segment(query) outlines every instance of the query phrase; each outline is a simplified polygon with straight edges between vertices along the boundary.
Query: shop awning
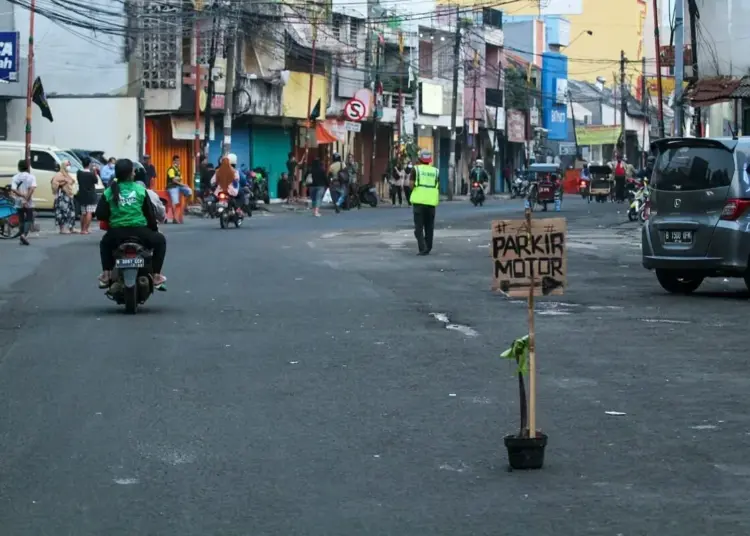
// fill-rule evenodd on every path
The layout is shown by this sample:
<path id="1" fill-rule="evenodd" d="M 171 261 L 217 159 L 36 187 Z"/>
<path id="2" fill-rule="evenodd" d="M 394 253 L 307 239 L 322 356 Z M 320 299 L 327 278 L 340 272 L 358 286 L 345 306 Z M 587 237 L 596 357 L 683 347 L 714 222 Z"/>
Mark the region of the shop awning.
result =
<path id="1" fill-rule="evenodd" d="M 599 125 L 591 125 L 587 126 L 580 126 L 575 128 L 577 142 L 579 146 L 615 145 L 620 137 L 621 131 L 621 126 Z"/>

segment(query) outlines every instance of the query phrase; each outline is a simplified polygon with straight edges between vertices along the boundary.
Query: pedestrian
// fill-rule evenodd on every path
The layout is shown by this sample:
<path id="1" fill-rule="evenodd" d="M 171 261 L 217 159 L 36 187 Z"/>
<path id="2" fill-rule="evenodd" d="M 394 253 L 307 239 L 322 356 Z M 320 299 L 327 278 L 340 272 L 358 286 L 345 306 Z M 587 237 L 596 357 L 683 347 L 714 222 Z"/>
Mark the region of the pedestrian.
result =
<path id="1" fill-rule="evenodd" d="M 145 179 L 144 184 L 147 189 L 151 189 L 153 185 L 155 179 L 157 175 L 155 167 L 152 163 L 150 155 L 146 154 L 143 158 L 143 164 L 145 171 Z"/>
<path id="2" fill-rule="evenodd" d="M 55 195 L 54 206 L 55 220 L 56 224 L 59 229 L 60 234 L 72 234 L 74 230 L 76 216 L 74 196 L 77 185 L 76 179 L 70 175 L 71 165 L 67 160 L 62 162 L 60 169 L 51 180 L 51 192 Z"/>
<path id="3" fill-rule="evenodd" d="M 338 193 L 338 197 L 334 200 L 336 213 L 340 212 L 341 208 L 346 208 L 349 204 L 345 205 L 348 196 L 349 188 L 349 176 L 347 168 L 341 160 L 341 156 L 338 152 L 334 152 L 332 157 L 333 161 L 328 170 L 328 177 Z"/>
<path id="4" fill-rule="evenodd" d="M 402 167 L 401 163 L 397 162 L 393 167 L 392 174 L 390 181 L 390 196 L 392 204 L 395 208 L 396 204 L 396 198 L 398 198 L 398 203 L 399 207 L 402 206 L 403 201 L 402 192 L 404 184 L 404 179 L 405 173 Z"/>
<path id="5" fill-rule="evenodd" d="M 167 190 L 171 201 L 173 216 L 173 223 L 184 223 L 184 217 L 182 203 L 183 197 L 190 197 L 193 191 L 183 183 L 181 175 L 180 164 L 180 157 L 177 155 L 173 155 L 172 164 L 167 171 Z"/>
<path id="6" fill-rule="evenodd" d="M 625 199 L 625 184 L 627 171 L 625 163 L 623 162 L 622 155 L 618 154 L 616 158 L 616 162 L 614 171 L 615 181 L 615 198 L 618 203 L 623 203 Z"/>
<path id="7" fill-rule="evenodd" d="M 105 188 L 109 185 L 109 183 L 115 175 L 115 167 L 116 159 L 112 157 L 108 159 L 107 163 L 100 171 L 100 178 Z"/>
<path id="8" fill-rule="evenodd" d="M 287 171 L 288 176 L 291 182 L 291 195 L 292 201 L 296 201 L 299 194 L 300 188 L 298 173 L 299 164 L 296 159 L 294 152 L 288 152 L 288 159 L 286 163 Z"/>
<path id="9" fill-rule="evenodd" d="M 311 204 L 313 211 L 313 215 L 316 217 L 320 217 L 320 204 L 326 189 L 329 185 L 328 177 L 319 158 L 315 158 L 312 163 L 309 174 L 309 182 L 308 187 L 311 200 Z"/>
<path id="10" fill-rule="evenodd" d="M 277 194 L 280 199 L 288 204 L 290 195 L 291 187 L 288 174 L 285 172 L 283 172 L 279 180 L 277 187 Z"/>
<path id="11" fill-rule="evenodd" d="M 28 237 L 33 227 L 34 219 L 33 207 L 34 209 L 33 194 L 37 187 L 36 177 L 29 172 L 30 168 L 26 160 L 19 160 L 17 167 L 18 173 L 12 177 L 12 192 L 16 200 L 16 206 L 19 218 L 19 225 L 21 229 L 20 244 L 28 246 L 29 244 Z"/>
<path id="12" fill-rule="evenodd" d="M 410 185 L 415 179 L 414 177 L 415 171 L 414 164 L 409 160 L 406 165 L 404 179 L 404 193 L 408 206 L 412 206 L 410 199 L 412 189 Z"/>
<path id="13" fill-rule="evenodd" d="M 419 163 L 416 167 L 410 200 L 413 207 L 414 231 L 418 246 L 420 256 L 428 255 L 431 251 L 433 246 L 434 226 L 436 208 L 439 203 L 439 194 L 438 169 L 432 165 L 432 153 L 426 149 L 419 152 Z"/>

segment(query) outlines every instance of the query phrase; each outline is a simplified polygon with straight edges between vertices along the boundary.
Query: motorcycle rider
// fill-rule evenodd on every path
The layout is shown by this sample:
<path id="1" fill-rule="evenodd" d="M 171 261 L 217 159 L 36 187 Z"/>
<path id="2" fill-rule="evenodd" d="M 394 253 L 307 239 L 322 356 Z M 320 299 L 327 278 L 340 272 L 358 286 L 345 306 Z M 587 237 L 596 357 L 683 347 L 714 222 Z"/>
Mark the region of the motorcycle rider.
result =
<path id="1" fill-rule="evenodd" d="M 436 208 L 439 203 L 439 192 L 438 169 L 432 166 L 432 153 L 428 150 L 422 150 L 419 154 L 419 161 L 414 174 L 410 179 L 410 185 L 412 189 L 410 200 L 413 207 L 414 234 L 418 244 L 419 251 L 418 255 L 423 256 L 427 255 L 431 252 L 433 244 L 434 226 Z"/>
<path id="2" fill-rule="evenodd" d="M 487 172 L 484 168 L 484 164 L 482 159 L 476 159 L 475 164 L 470 174 L 470 179 L 472 183 L 477 182 L 480 184 L 480 200 L 484 202 L 485 194 L 485 186 L 489 181 L 489 176 Z"/>
<path id="3" fill-rule="evenodd" d="M 239 208 L 241 200 L 238 197 L 240 190 L 240 176 L 239 172 L 236 168 L 237 162 L 237 156 L 233 153 L 229 153 L 225 158 L 223 158 L 221 164 L 210 181 L 212 187 L 215 187 L 214 194 L 217 198 L 221 192 L 226 193 L 229 198 L 229 207 L 235 209 Z"/>
<path id="4" fill-rule="evenodd" d="M 124 241 L 130 238 L 137 238 L 143 246 L 153 251 L 152 262 L 154 287 L 159 290 L 165 290 L 163 286 L 167 279 L 161 273 L 166 253 L 166 239 L 158 230 L 158 224 L 155 210 L 145 187 L 142 183 L 134 181 L 134 165 L 128 158 L 116 161 L 114 177 L 100 199 L 94 216 L 101 222 L 106 222 L 108 229 L 100 241 L 100 255 L 102 267 L 102 273 L 99 278 L 99 288 L 109 288 L 111 281 L 111 273 L 115 266 L 114 251 Z"/>

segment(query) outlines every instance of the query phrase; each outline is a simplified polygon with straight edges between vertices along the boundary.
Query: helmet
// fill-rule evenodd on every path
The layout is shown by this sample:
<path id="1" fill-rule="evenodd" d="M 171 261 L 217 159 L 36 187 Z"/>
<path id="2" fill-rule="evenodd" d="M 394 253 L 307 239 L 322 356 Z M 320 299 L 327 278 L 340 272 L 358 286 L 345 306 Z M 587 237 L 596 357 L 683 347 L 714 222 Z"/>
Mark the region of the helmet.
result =
<path id="1" fill-rule="evenodd" d="M 484 167 L 484 164 L 482 159 L 477 159 L 475 163 L 476 166 L 480 167 Z"/>
<path id="2" fill-rule="evenodd" d="M 233 153 L 229 153 L 227 156 L 227 157 L 229 161 L 230 165 L 235 166 L 237 165 L 237 155 Z"/>
<path id="3" fill-rule="evenodd" d="M 432 155 L 431 151 L 424 149 L 419 152 L 419 161 L 424 164 L 431 164 L 432 162 Z"/>
<path id="4" fill-rule="evenodd" d="M 340 162 L 341 160 L 341 156 L 338 152 L 334 152 L 332 156 L 333 162 Z"/>

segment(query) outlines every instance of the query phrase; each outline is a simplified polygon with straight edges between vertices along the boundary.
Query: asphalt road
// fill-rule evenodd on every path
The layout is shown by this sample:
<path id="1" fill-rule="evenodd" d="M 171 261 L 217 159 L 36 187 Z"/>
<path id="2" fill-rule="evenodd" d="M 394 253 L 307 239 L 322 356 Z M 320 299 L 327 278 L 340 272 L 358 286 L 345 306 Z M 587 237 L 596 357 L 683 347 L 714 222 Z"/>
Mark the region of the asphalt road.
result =
<path id="1" fill-rule="evenodd" d="M 712 281 L 693 297 L 667 296 L 640 263 L 638 232 L 613 205 L 588 205 L 570 197 L 562 214 L 570 221 L 567 295 L 538 303 L 539 424 L 550 437 L 545 468 L 536 472 L 508 472 L 502 437 L 518 428 L 514 367 L 498 354 L 526 330 L 525 304 L 490 293 L 489 222 L 496 217 L 521 217 L 520 203 L 500 200 L 477 210 L 463 202 L 440 206 L 435 250 L 429 258 L 416 257 L 408 210 L 388 207 L 314 218 L 302 212 L 254 216 L 243 229 L 220 231 L 216 222 L 192 219 L 184 226 L 167 226 L 169 292 L 154 296 L 136 317 L 128 317 L 97 290 L 98 238 L 45 235 L 28 248 L 0 242 L 0 535 L 292 536 L 579 535 L 737 536 L 750 534 L 750 461 L 750 380 L 745 323 L 748 295 L 740 281 Z M 443 312 L 458 328 L 448 329 L 434 315 Z"/>

